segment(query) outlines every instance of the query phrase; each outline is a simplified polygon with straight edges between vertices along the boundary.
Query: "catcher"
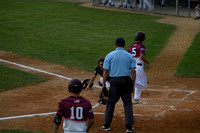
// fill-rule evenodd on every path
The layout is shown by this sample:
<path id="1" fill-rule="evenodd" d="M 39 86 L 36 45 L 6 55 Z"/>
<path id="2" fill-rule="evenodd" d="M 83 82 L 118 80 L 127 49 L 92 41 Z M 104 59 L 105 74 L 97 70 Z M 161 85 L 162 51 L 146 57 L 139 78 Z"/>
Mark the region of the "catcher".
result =
<path id="1" fill-rule="evenodd" d="M 101 76 L 99 81 L 99 85 L 102 86 L 103 80 L 103 63 L 105 58 L 104 57 L 100 57 L 98 61 L 97 60 L 98 66 L 95 68 L 94 73 L 86 88 L 88 90 L 92 89 L 91 88 L 91 86 L 95 80 L 98 74 Z M 106 88 L 109 88 L 110 87 L 109 78 L 106 82 Z"/>
<path id="2" fill-rule="evenodd" d="M 98 61 L 97 60 L 98 66 L 95 68 L 94 73 L 92 77 L 90 81 L 90 79 L 85 79 L 83 82 L 83 86 L 86 86 L 83 88 L 86 88 L 86 90 L 90 90 L 92 88 L 93 84 L 93 83 L 95 80 L 98 74 L 101 76 L 99 82 L 98 82 L 100 86 L 102 86 L 103 80 L 103 67 L 104 59 L 105 59 L 104 57 L 100 57 Z M 108 78 L 106 82 L 106 86 L 100 93 L 99 97 L 99 101 L 98 101 L 100 105 L 103 104 L 105 105 L 106 103 L 107 98 L 108 94 L 108 91 L 110 87 L 109 78 Z"/>

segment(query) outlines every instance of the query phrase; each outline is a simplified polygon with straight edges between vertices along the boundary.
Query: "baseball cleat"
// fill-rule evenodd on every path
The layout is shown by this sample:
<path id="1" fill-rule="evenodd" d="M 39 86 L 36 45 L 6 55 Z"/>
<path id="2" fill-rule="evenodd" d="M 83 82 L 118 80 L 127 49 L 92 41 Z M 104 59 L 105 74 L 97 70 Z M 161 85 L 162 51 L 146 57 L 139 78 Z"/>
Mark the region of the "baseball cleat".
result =
<path id="1" fill-rule="evenodd" d="M 126 133 L 130 133 L 136 130 L 134 129 L 136 128 L 131 128 L 133 129 L 128 129 L 127 128 Z"/>
<path id="2" fill-rule="evenodd" d="M 133 104 L 141 104 L 142 102 L 138 99 L 134 99 Z"/>
<path id="3" fill-rule="evenodd" d="M 111 128 L 109 127 L 107 127 L 104 125 L 100 127 L 100 130 L 109 131 L 111 131 Z"/>

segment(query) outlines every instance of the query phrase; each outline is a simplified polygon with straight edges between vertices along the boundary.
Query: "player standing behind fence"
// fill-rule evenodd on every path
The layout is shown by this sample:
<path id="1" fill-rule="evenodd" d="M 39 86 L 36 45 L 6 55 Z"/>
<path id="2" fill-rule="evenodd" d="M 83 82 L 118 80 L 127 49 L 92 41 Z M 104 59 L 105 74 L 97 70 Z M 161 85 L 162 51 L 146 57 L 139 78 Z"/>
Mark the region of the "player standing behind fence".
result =
<path id="1" fill-rule="evenodd" d="M 142 44 L 145 39 L 145 33 L 143 32 L 138 32 L 135 34 L 135 38 L 134 38 L 136 42 L 133 44 L 128 48 L 128 52 L 132 54 L 134 57 L 136 61 L 136 74 L 135 87 L 134 98 L 134 102 L 135 104 L 140 103 L 141 103 L 140 101 L 140 97 L 143 89 L 146 89 L 147 83 L 146 77 L 143 67 L 145 62 L 147 65 L 147 69 L 151 68 L 150 67 L 150 64 L 146 58 L 145 55 L 145 46 Z"/>
<path id="2" fill-rule="evenodd" d="M 195 10 L 196 18 L 194 18 L 195 20 L 200 19 L 200 0 L 199 0 L 197 6 L 196 5 Z"/>
<path id="3" fill-rule="evenodd" d="M 135 80 L 135 61 L 131 54 L 124 50 L 125 42 L 126 41 L 122 38 L 118 38 L 115 43 L 116 49 L 108 54 L 107 55 L 104 61 L 104 65 L 103 66 L 104 70 L 103 77 L 103 83 L 102 90 L 105 86 L 105 83 L 108 76 L 110 76 L 110 86 L 107 104 L 106 105 L 106 110 L 104 116 L 104 125 L 99 128 L 102 130 L 109 131 L 111 130 L 110 126 L 112 121 L 115 107 L 116 104 L 120 98 L 121 97 L 123 102 L 125 115 L 125 125 L 127 129 L 126 132 L 127 133 L 133 132 L 134 128 L 132 128 L 132 124 L 134 124 L 133 111 L 133 107 L 132 103 L 131 92 L 134 86 Z M 132 81 L 131 79 L 130 75 L 131 77 L 132 75 Z"/>
<path id="4" fill-rule="evenodd" d="M 87 133 L 92 126 L 94 122 L 94 116 L 91 104 L 88 100 L 80 96 L 80 94 L 82 90 L 82 84 L 80 80 L 78 79 L 73 79 L 69 82 L 68 89 L 68 90 L 71 94 L 72 95 L 60 101 L 59 104 L 58 108 L 57 113 L 54 120 L 55 126 L 55 133 L 57 133 L 62 120 L 62 117 L 64 117 L 63 127 L 64 131 L 64 133 Z"/>

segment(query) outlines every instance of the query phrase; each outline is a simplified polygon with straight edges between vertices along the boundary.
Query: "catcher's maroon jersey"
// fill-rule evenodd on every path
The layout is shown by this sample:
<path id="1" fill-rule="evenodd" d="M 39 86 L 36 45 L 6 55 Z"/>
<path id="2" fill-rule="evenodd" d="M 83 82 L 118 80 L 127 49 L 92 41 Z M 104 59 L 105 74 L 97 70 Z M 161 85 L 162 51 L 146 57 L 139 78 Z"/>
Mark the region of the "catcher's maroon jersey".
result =
<path id="1" fill-rule="evenodd" d="M 142 43 L 138 42 L 137 42 L 133 44 L 129 47 L 128 52 L 130 53 L 135 57 L 140 57 L 140 53 L 143 53 L 145 56 L 145 47 Z"/>
<path id="2" fill-rule="evenodd" d="M 75 97 L 71 96 L 69 97 L 64 99 L 59 102 L 59 106 L 58 107 L 57 113 L 62 115 L 64 118 L 63 127 L 66 133 L 67 132 L 85 132 L 87 128 L 87 123 L 86 123 L 88 118 L 94 118 L 94 116 L 92 108 L 90 101 L 82 97 Z"/>

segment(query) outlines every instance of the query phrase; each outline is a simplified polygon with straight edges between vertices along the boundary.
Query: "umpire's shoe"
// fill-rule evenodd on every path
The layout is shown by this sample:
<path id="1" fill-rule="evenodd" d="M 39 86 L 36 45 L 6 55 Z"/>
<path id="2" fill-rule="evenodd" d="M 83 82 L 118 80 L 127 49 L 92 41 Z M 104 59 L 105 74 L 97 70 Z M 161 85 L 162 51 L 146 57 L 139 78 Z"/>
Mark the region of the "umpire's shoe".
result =
<path id="1" fill-rule="evenodd" d="M 111 131 L 111 128 L 109 127 L 107 127 L 104 125 L 100 127 L 100 130 L 109 131 Z"/>
<path id="2" fill-rule="evenodd" d="M 133 129 L 128 129 L 127 128 L 126 133 L 131 133 L 135 131 L 135 128 L 131 128 Z"/>

